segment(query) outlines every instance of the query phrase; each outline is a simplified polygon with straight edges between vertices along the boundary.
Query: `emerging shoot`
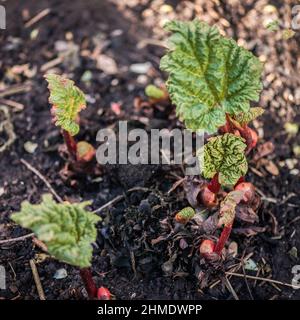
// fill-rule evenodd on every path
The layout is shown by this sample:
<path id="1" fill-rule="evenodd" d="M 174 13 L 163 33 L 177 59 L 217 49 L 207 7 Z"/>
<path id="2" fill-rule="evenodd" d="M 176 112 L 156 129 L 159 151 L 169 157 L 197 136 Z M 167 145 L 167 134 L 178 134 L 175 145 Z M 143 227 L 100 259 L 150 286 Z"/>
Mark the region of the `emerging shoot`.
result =
<path id="1" fill-rule="evenodd" d="M 62 77 L 62 76 L 54 74 L 48 74 L 44 76 L 48 83 L 48 88 L 50 92 L 49 102 L 52 104 L 51 112 L 55 125 L 62 127 L 62 134 L 72 161 L 83 162 L 89 162 L 94 157 L 95 151 L 93 147 L 89 143 L 82 141 L 77 144 L 74 137 L 79 131 L 79 115 L 80 111 L 86 108 L 86 102 L 84 94 L 79 88 L 75 86 L 73 81 Z"/>

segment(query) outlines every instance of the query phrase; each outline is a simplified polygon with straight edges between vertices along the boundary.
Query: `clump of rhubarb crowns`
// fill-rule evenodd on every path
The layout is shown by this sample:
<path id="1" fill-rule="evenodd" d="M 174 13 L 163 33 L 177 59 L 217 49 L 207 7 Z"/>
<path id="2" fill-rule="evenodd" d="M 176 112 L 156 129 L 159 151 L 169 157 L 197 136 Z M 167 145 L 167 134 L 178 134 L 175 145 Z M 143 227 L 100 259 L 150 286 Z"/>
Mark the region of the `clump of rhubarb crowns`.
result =
<path id="1" fill-rule="evenodd" d="M 231 190 L 221 203 L 219 225 L 223 229 L 218 241 L 215 245 L 211 240 L 204 240 L 200 247 L 200 252 L 206 256 L 211 253 L 220 255 L 230 234 L 235 215 L 235 208 L 240 202 L 249 203 L 254 196 L 255 190 L 253 185 L 244 181 L 248 168 L 246 156 L 257 145 L 258 135 L 248 124 L 263 113 L 263 109 L 259 107 L 250 108 L 250 101 L 259 101 L 259 95 L 262 88 L 261 76 L 262 72 L 262 65 L 258 58 L 233 40 L 223 36 L 217 28 L 196 19 L 190 22 L 176 21 L 168 22 L 164 28 L 172 33 L 169 39 L 169 48 L 165 56 L 161 59 L 160 66 L 162 70 L 168 72 L 169 76 L 166 85 L 172 103 L 176 105 L 176 113 L 188 129 L 195 132 L 201 130 L 211 135 L 218 132 L 220 135 L 210 137 L 207 143 L 196 152 L 201 166 L 201 175 L 209 181 L 205 187 L 201 186 L 201 190 L 197 199 L 208 208 L 216 207 L 221 186 Z"/>

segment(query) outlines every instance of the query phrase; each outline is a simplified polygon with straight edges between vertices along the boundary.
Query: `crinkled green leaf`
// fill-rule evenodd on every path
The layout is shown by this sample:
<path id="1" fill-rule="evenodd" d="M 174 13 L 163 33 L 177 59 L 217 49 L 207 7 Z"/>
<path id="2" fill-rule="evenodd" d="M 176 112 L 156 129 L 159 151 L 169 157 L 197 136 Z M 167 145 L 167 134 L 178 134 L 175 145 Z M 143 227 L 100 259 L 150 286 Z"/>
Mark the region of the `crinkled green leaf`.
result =
<path id="1" fill-rule="evenodd" d="M 71 204 L 70 203 L 58 204 L 53 200 L 50 194 L 43 195 L 41 204 L 32 205 L 28 201 L 24 201 L 21 206 L 21 211 L 12 215 L 11 219 L 25 228 L 31 229 L 41 241 L 45 243 L 50 254 L 57 259 L 63 262 L 83 268 L 90 266 L 92 255 L 92 247 L 91 243 L 96 240 L 97 233 L 95 225 L 100 219 L 95 213 L 87 212 L 84 208 L 91 203 L 89 201 Z"/>
<path id="2" fill-rule="evenodd" d="M 86 102 L 84 94 L 79 88 L 75 86 L 73 81 L 62 77 L 58 75 L 54 74 L 44 75 L 48 83 L 48 89 L 50 90 L 50 94 L 49 101 L 53 106 L 52 108 L 55 122 L 56 125 L 61 126 L 64 130 L 68 131 L 72 135 L 76 135 L 79 131 L 79 126 L 77 122 L 78 113 L 86 107 Z"/>
<path id="3" fill-rule="evenodd" d="M 210 179 L 214 177 L 214 175 L 218 173 L 218 180 L 221 185 L 226 186 L 230 186 L 235 185 L 240 177 L 245 175 L 248 169 L 247 161 L 244 152 L 246 148 L 246 145 L 243 138 L 234 135 L 234 134 L 227 133 L 220 136 L 210 138 L 206 144 L 198 152 L 199 161 L 203 158 L 202 170 L 202 174 L 205 178 Z"/>
<path id="4" fill-rule="evenodd" d="M 226 120 L 225 113 L 232 115 L 242 112 L 246 112 L 250 106 L 250 101 L 257 101 L 262 87 L 260 79 L 262 68 L 260 61 L 250 52 L 243 48 L 238 46 L 234 40 L 221 36 L 218 29 L 197 20 L 190 22 L 183 22 L 175 21 L 167 23 L 166 29 L 173 33 L 170 39 L 170 50 L 161 60 L 160 66 L 162 70 L 169 72 L 167 87 L 172 101 L 177 107 L 177 113 L 189 129 L 194 130 L 202 129 L 210 133 L 216 132 L 219 127 L 225 124 Z"/>
<path id="5" fill-rule="evenodd" d="M 264 109 L 260 107 L 253 107 L 255 108 L 250 108 L 249 111 L 240 113 L 235 116 L 234 115 L 234 119 L 242 125 L 243 125 L 247 124 L 255 119 L 264 113 Z"/>

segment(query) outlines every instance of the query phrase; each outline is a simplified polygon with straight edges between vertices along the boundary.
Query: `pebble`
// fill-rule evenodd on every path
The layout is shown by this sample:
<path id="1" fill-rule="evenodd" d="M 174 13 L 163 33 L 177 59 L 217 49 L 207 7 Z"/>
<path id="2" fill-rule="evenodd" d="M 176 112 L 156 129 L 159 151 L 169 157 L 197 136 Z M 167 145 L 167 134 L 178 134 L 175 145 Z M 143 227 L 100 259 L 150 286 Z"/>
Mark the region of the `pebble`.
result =
<path id="1" fill-rule="evenodd" d="M 58 280 L 66 278 L 68 275 L 67 271 L 65 270 L 67 269 L 62 268 L 60 269 L 58 269 L 55 273 L 53 277 L 54 279 Z"/>
<path id="2" fill-rule="evenodd" d="M 25 151 L 31 154 L 33 154 L 37 148 L 38 146 L 38 144 L 36 143 L 30 142 L 32 141 L 28 141 L 24 143 L 24 147 Z"/>
<path id="3" fill-rule="evenodd" d="M 138 208 L 139 212 L 143 214 L 150 215 L 151 213 L 151 207 L 148 201 L 149 200 L 142 200 L 140 203 L 139 207 Z"/>
<path id="4" fill-rule="evenodd" d="M 152 66 L 153 65 L 149 62 L 144 62 L 146 63 L 138 63 L 130 65 L 129 70 L 134 73 L 141 74 L 145 74 L 149 71 Z"/>

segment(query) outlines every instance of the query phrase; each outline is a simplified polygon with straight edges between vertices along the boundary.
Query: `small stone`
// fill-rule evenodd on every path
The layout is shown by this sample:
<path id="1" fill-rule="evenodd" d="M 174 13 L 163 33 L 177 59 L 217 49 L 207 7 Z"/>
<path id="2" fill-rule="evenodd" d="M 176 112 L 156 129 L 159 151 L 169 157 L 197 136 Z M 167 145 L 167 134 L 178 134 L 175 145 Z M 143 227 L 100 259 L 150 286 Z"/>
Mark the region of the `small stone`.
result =
<path id="1" fill-rule="evenodd" d="M 253 261 L 255 260 L 249 259 L 244 263 L 244 266 L 247 271 L 248 270 L 253 271 L 257 271 L 258 269 L 257 264 Z"/>
<path id="2" fill-rule="evenodd" d="M 84 82 L 90 82 L 92 79 L 92 72 L 88 70 L 84 72 L 81 78 L 81 81 Z"/>
<path id="3" fill-rule="evenodd" d="M 117 64 L 114 59 L 106 55 L 102 54 L 97 57 L 97 68 L 102 69 L 105 74 L 109 75 L 113 75 L 117 73 L 118 72 L 118 68 Z"/>
<path id="4" fill-rule="evenodd" d="M 290 123 L 288 122 L 284 124 L 285 131 L 290 135 L 292 136 L 296 136 L 299 130 L 299 125 L 295 123 Z"/>
<path id="5" fill-rule="evenodd" d="M 144 85 L 147 84 L 148 80 L 148 77 L 146 75 L 142 74 L 143 75 L 139 75 L 137 78 L 137 83 L 140 84 Z"/>
<path id="6" fill-rule="evenodd" d="M 181 239 L 180 240 L 179 245 L 182 250 L 186 249 L 188 246 L 188 245 L 185 239 L 183 238 Z"/>
<path id="7" fill-rule="evenodd" d="M 292 169 L 290 172 L 291 175 L 295 175 L 295 176 L 299 175 L 300 172 L 299 169 Z"/>
<path id="8" fill-rule="evenodd" d="M 300 146 L 298 145 L 297 145 L 293 147 L 293 151 L 296 157 L 300 157 Z"/>
<path id="9" fill-rule="evenodd" d="M 294 159 L 287 159 L 286 158 L 285 163 L 289 170 L 290 168 L 290 170 L 294 169 L 295 165 L 295 163 Z"/>
<path id="10" fill-rule="evenodd" d="M 36 143 L 30 142 L 32 141 L 28 141 L 24 143 L 24 147 L 25 151 L 31 154 L 33 154 L 37 148 L 38 146 L 38 144 Z"/>
<path id="11" fill-rule="evenodd" d="M 151 213 L 151 207 L 148 201 L 149 200 L 142 200 L 140 203 L 139 207 L 138 208 L 139 212 L 142 214 L 150 215 Z"/>
<path id="12" fill-rule="evenodd" d="M 292 257 L 296 259 L 298 258 L 298 251 L 296 247 L 293 247 L 289 250 L 288 254 Z"/>
<path id="13" fill-rule="evenodd" d="M 53 277 L 54 279 L 58 280 L 66 278 L 68 275 L 67 271 L 65 270 L 67 269 L 62 268 L 60 269 L 58 269 L 55 273 Z"/>
<path id="14" fill-rule="evenodd" d="M 138 63 L 130 65 L 129 70 L 134 73 L 141 74 L 145 74 L 149 71 L 152 66 L 153 65 L 149 62 L 144 62 L 146 63 Z"/>
<path id="15" fill-rule="evenodd" d="M 229 244 L 228 249 L 228 253 L 232 255 L 232 257 L 236 257 L 238 253 L 238 244 L 235 242 L 233 241 Z"/>

